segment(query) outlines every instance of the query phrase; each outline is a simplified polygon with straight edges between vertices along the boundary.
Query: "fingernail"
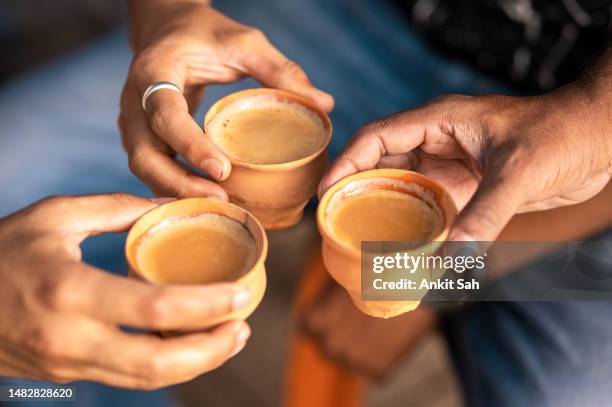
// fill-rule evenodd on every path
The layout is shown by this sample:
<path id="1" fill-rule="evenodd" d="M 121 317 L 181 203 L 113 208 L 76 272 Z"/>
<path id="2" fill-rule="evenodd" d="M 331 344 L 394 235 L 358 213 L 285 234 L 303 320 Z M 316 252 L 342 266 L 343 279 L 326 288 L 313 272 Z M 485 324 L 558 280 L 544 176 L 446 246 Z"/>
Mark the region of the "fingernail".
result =
<path id="1" fill-rule="evenodd" d="M 174 201 L 177 199 L 173 197 L 158 197 L 150 199 L 150 201 L 160 204 L 162 204 Z"/>
<path id="2" fill-rule="evenodd" d="M 334 101 L 334 97 L 330 94 L 326 92 L 322 91 L 319 91 L 320 95 L 325 98 L 328 99 L 329 102 L 333 102 Z"/>
<path id="3" fill-rule="evenodd" d="M 245 289 L 244 289 L 235 294 L 234 295 L 232 299 L 232 308 L 233 310 L 237 310 L 242 308 L 249 304 L 251 300 L 251 294 L 249 290 Z"/>
<path id="4" fill-rule="evenodd" d="M 325 99 L 326 99 L 328 104 L 334 104 L 335 102 L 334 97 L 330 94 L 318 89 L 315 89 L 316 92 L 320 98 Z"/>
<path id="5" fill-rule="evenodd" d="M 449 236 L 448 241 L 467 242 L 471 242 L 476 240 L 470 235 L 464 232 L 458 231 L 453 231 Z"/>
<path id="6" fill-rule="evenodd" d="M 230 358 L 234 356 L 240 352 L 245 346 L 247 341 L 250 336 L 251 332 L 248 326 L 245 324 L 240 330 L 236 338 L 236 343 L 235 347 L 230 356 Z"/>
<path id="7" fill-rule="evenodd" d="M 209 175 L 218 180 L 223 179 L 224 166 L 219 160 L 215 159 L 206 159 L 202 164 L 203 168 Z"/>

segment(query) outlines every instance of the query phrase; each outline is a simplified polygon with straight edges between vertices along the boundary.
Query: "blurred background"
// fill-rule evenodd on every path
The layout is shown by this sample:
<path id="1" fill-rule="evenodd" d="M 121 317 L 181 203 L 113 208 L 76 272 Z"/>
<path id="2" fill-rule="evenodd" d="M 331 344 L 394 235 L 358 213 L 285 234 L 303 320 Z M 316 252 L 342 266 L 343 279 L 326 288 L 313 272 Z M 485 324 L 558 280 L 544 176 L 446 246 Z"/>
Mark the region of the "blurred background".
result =
<path id="1" fill-rule="evenodd" d="M 29 0 L 4 0 L 0 6 L 0 47 L 5 55 L 0 61 L 0 82 L 4 82 L 15 76 L 32 68 L 52 61 L 101 36 L 126 19 L 126 0 L 63 0 L 51 1 Z"/>

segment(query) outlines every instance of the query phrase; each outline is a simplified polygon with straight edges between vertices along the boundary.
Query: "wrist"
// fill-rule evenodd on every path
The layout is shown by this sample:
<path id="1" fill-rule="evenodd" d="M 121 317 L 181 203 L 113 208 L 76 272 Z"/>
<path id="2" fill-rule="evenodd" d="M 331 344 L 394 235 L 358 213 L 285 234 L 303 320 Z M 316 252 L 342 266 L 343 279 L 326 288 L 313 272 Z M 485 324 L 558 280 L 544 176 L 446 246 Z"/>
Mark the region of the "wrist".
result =
<path id="1" fill-rule="evenodd" d="M 602 150 L 607 161 L 607 171 L 612 174 L 612 123 L 609 118 L 612 117 L 612 47 L 607 52 L 605 52 L 596 64 L 586 71 L 584 75 L 572 85 L 576 88 L 578 93 L 582 96 L 582 102 L 589 116 L 587 116 L 592 123 L 592 130 L 593 134 L 601 143 Z"/>
<path id="2" fill-rule="evenodd" d="M 164 29 L 165 26 L 181 15 L 181 11 L 188 12 L 195 7 L 210 7 L 213 0 L 129 0 L 129 24 L 130 44 L 133 50 L 140 49 L 158 31 Z"/>
<path id="3" fill-rule="evenodd" d="M 558 124 L 560 142 L 565 136 L 574 141 L 569 142 L 567 146 L 572 146 L 572 153 L 579 151 L 590 151 L 590 167 L 594 172 L 605 171 L 612 172 L 612 123 L 609 119 L 612 115 L 612 88 L 598 78 L 595 82 L 584 77 L 551 93 L 541 97 Z"/>

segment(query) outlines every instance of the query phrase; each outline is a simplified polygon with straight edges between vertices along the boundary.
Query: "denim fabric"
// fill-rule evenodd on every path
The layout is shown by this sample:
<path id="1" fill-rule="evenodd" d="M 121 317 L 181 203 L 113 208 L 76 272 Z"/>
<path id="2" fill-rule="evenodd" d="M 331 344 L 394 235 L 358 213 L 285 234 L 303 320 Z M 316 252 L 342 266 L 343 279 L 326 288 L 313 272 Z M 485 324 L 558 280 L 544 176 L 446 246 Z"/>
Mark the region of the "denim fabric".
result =
<path id="1" fill-rule="evenodd" d="M 334 95 L 337 105 L 331 116 L 335 129 L 330 155 L 336 156 L 353 133 L 364 123 L 396 111 L 412 107 L 444 93 L 468 93 L 505 92 L 502 88 L 465 67 L 428 50 L 387 2 L 371 0 L 264 0 L 256 1 L 229 0 L 214 2 L 220 10 L 240 21 L 261 28 L 280 49 L 304 68 L 316 85 Z M 100 41 L 52 64 L 31 72 L 0 88 L 0 183 L 3 192 L 0 201 L 0 217 L 45 196 L 55 194 L 78 194 L 121 191 L 148 196 L 148 189 L 129 173 L 116 126 L 119 97 L 130 59 L 125 30 L 120 30 Z M 457 342 L 457 332 L 470 339 L 452 349 L 471 355 L 470 364 L 456 357 L 460 374 L 478 405 L 530 405 L 535 393 L 521 390 L 530 383 L 544 384 L 553 390 L 560 386 L 576 390 L 584 405 L 590 405 L 586 387 L 580 387 L 590 376 L 572 378 L 570 366 L 581 366 L 580 375 L 592 367 L 602 382 L 612 378 L 608 363 L 612 358 L 609 351 L 596 357 L 612 336 L 611 324 L 605 323 L 612 310 L 608 304 L 582 303 L 578 306 L 527 303 L 521 304 L 508 303 L 499 305 L 483 304 L 474 308 L 464 322 L 460 316 L 448 327 L 449 336 Z M 78 383 L 79 406 L 173 405 L 167 392 L 142 392 L 114 389 L 92 383 Z M 125 273 L 125 265 L 122 254 L 123 234 L 92 238 L 83 245 L 84 260 L 112 272 Z M 198 122 L 210 104 L 226 93 L 255 85 L 250 79 L 228 86 L 211 86 L 197 115 Z M 486 381 L 495 385 L 479 387 L 469 385 Z M 517 391 L 496 391 L 507 386 Z M 594 339 L 604 340 L 596 349 Z"/>

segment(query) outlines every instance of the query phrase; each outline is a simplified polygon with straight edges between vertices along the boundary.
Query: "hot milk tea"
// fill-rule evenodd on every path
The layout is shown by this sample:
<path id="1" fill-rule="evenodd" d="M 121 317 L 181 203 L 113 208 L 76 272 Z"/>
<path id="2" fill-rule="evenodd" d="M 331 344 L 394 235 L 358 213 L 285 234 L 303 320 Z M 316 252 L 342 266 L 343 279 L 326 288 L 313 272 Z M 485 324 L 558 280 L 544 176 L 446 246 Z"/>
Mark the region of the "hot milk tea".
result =
<path id="1" fill-rule="evenodd" d="M 316 152 L 321 146 L 326 136 L 326 129 L 321 118 L 318 114 L 302 104 L 262 95 L 235 102 L 223 108 L 208 124 L 208 134 L 219 147 L 229 155 L 241 161 L 253 164 L 278 164 L 290 162 L 306 157 Z"/>
<path id="2" fill-rule="evenodd" d="M 202 284 L 237 280 L 254 265 L 256 253 L 256 244 L 248 230 L 239 222 L 223 215 L 210 213 L 194 216 L 167 220 L 152 228 L 141 238 L 137 249 L 136 260 L 142 273 L 151 281 L 158 284 L 166 283 L 183 284 Z"/>

